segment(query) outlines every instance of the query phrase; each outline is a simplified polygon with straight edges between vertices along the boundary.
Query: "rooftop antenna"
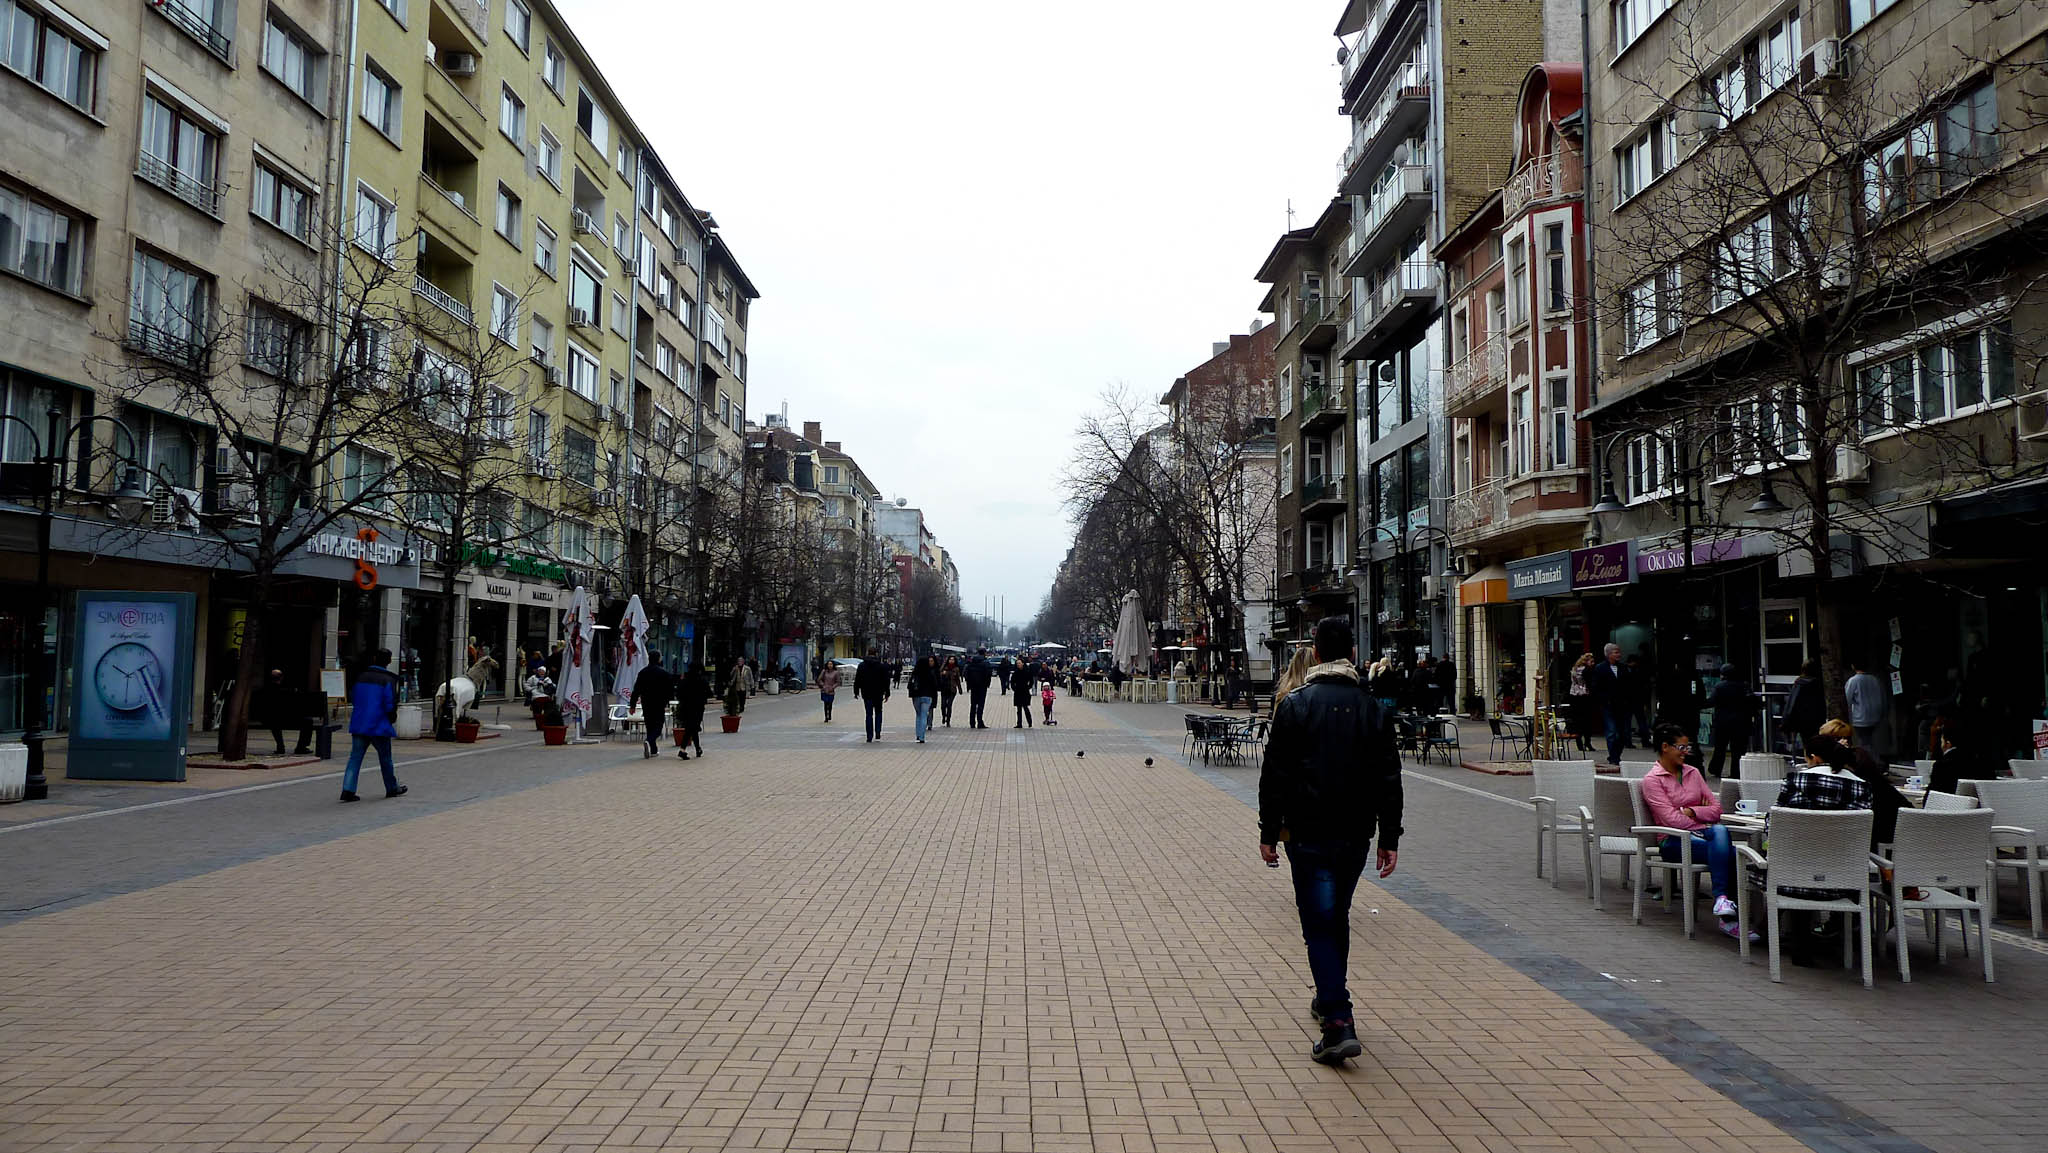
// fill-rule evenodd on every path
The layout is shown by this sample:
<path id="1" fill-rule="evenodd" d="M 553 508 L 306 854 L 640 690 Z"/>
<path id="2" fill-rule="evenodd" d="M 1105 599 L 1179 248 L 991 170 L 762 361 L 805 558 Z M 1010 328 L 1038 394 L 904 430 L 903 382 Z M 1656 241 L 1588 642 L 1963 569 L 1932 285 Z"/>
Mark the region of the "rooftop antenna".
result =
<path id="1" fill-rule="evenodd" d="M 1292 231 L 1294 227 L 1294 220 L 1295 214 L 1290 197 L 1286 203 L 1287 231 Z"/>

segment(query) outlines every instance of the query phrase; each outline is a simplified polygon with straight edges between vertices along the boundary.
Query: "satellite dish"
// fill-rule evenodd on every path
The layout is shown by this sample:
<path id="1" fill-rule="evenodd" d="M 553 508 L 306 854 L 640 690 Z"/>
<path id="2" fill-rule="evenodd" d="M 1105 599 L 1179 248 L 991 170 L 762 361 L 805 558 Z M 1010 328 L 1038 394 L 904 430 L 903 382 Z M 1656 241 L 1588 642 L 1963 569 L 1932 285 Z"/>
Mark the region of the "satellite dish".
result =
<path id="1" fill-rule="evenodd" d="M 1339 44 L 1336 54 L 1336 61 L 1341 66 L 1347 62 L 1350 54 L 1350 50 L 1347 46 Z"/>
<path id="2" fill-rule="evenodd" d="M 896 506 L 900 508 L 907 507 L 907 499 L 899 496 L 895 502 Z"/>

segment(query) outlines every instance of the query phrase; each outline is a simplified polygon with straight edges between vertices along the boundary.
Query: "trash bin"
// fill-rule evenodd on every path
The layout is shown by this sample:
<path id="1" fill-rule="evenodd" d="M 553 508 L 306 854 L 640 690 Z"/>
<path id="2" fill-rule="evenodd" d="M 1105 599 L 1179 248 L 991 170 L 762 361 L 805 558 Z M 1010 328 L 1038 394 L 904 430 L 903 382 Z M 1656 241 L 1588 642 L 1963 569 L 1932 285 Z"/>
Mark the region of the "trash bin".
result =
<path id="1" fill-rule="evenodd" d="M 400 705 L 397 710 L 394 724 L 395 734 L 398 739 L 410 740 L 419 739 L 422 731 L 423 711 L 419 705 Z"/>
<path id="2" fill-rule="evenodd" d="M 28 758 L 28 749 L 24 743 L 12 742 L 0 745 L 0 803 L 20 802 L 24 800 Z"/>
<path id="3" fill-rule="evenodd" d="M 323 722 L 317 725 L 315 731 L 315 751 L 317 758 L 324 761 L 332 758 L 334 734 L 342 728 L 340 724 Z"/>

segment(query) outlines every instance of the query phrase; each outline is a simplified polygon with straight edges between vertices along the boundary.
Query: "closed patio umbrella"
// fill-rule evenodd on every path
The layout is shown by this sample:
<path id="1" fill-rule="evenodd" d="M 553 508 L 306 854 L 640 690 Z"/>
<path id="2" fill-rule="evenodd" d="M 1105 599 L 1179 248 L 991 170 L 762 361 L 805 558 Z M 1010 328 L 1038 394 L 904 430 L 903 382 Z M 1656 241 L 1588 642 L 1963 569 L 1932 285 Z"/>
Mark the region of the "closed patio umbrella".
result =
<path id="1" fill-rule="evenodd" d="M 1144 625 L 1144 616 L 1138 592 L 1134 590 L 1126 594 L 1122 603 L 1118 626 L 1112 642 L 1112 655 L 1118 667 L 1134 675 L 1150 656 L 1150 646 Z"/>

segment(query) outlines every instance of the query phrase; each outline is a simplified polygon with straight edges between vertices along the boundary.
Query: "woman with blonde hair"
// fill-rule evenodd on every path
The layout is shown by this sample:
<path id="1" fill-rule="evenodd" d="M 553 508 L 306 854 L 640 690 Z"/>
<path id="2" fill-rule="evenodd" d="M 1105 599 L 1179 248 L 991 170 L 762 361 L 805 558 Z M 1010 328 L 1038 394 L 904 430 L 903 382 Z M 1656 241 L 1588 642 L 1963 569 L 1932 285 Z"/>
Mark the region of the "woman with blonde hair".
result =
<path id="1" fill-rule="evenodd" d="M 1579 751 L 1593 751 L 1592 734 L 1599 721 L 1597 705 L 1591 695 L 1586 678 L 1597 659 L 1592 652 L 1585 652 L 1572 666 L 1569 673 L 1568 704 L 1566 718 L 1576 738 Z"/>
<path id="2" fill-rule="evenodd" d="M 1313 665 L 1312 646 L 1300 645 L 1296 649 L 1290 662 L 1277 683 L 1274 699 L 1274 706 L 1276 710 L 1281 702 L 1290 694 L 1303 686 L 1306 682 L 1309 670 Z"/>

